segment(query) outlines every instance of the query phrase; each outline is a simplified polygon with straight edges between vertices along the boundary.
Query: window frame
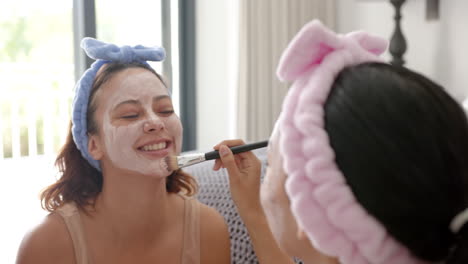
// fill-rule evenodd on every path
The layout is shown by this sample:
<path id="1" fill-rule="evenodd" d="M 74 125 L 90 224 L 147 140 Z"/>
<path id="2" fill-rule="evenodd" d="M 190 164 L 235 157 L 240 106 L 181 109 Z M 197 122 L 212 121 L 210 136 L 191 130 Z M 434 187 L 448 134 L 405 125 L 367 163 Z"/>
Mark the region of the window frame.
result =
<path id="1" fill-rule="evenodd" d="M 196 8 L 196 0 L 178 0 L 178 19 L 179 25 L 178 29 L 179 47 L 179 86 L 180 118 L 184 128 L 183 133 L 183 140 L 182 151 L 187 151 L 197 149 L 196 98 L 196 31 L 195 18 Z M 96 19 L 95 0 L 73 0 L 73 37 L 75 69 L 75 82 L 79 79 L 86 69 L 90 67 L 94 60 L 88 57 L 80 47 L 81 38 L 88 37 L 96 38 Z M 173 83 L 172 53 L 171 30 L 171 0 L 161 0 L 161 13 L 162 37 L 163 45 L 166 50 L 166 59 L 163 63 L 163 71 L 170 84 Z"/>

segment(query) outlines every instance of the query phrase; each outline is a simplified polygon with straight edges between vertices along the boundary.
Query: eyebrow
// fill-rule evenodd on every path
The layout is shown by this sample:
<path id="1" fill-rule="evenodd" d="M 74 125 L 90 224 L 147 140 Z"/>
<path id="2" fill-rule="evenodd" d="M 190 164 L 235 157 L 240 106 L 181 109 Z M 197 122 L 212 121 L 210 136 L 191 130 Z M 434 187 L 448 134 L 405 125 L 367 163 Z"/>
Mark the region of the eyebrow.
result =
<path id="1" fill-rule="evenodd" d="M 121 105 L 128 104 L 132 104 L 137 105 L 142 104 L 137 100 L 131 99 L 129 100 L 128 100 L 121 102 L 114 107 L 113 110 L 114 110 L 121 106 Z"/>
<path id="2" fill-rule="evenodd" d="M 166 95 L 159 95 L 161 96 L 157 96 L 153 97 L 153 102 L 155 102 L 165 99 L 170 99 L 170 96 Z"/>
<path id="3" fill-rule="evenodd" d="M 129 100 L 128 100 L 121 102 L 118 104 L 113 108 L 114 110 L 121 106 L 121 105 L 126 104 L 130 104 L 139 105 L 141 104 L 139 100 L 131 99 Z M 170 96 L 166 95 L 159 95 L 161 96 L 157 96 L 153 97 L 153 103 L 169 98 L 170 100 Z"/>

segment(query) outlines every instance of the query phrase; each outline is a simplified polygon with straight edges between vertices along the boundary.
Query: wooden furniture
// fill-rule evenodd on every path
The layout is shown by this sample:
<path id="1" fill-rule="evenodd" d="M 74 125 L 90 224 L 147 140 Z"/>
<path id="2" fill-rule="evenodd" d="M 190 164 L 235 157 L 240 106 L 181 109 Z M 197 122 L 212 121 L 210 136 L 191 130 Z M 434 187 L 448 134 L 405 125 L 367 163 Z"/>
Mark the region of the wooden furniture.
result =
<path id="1" fill-rule="evenodd" d="M 402 32 L 401 27 L 401 18 L 402 20 L 401 9 L 402 5 L 407 1 L 405 0 L 390 0 L 391 4 L 394 6 L 395 10 L 395 17 L 394 15 L 395 27 L 390 42 L 389 50 L 392 56 L 391 64 L 397 66 L 401 66 L 405 65 L 404 54 L 407 48 L 406 40 Z"/>
<path id="2" fill-rule="evenodd" d="M 391 37 L 389 50 L 392 56 L 391 64 L 398 66 L 404 66 L 405 62 L 404 55 L 407 49 L 407 44 L 401 28 L 401 23 L 402 17 L 401 10 L 406 0 L 389 0 L 395 9 L 395 13 L 394 17 L 395 25 L 394 31 Z M 440 0 L 426 0 L 426 20 L 435 20 L 439 18 L 439 10 Z"/>

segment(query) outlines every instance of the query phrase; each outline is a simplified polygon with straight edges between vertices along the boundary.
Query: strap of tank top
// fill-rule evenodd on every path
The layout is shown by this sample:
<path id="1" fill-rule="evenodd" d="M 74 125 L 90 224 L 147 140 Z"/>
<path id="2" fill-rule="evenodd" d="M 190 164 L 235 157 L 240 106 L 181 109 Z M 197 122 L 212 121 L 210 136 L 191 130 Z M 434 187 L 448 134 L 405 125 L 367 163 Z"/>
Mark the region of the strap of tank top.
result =
<path id="1" fill-rule="evenodd" d="M 184 228 L 184 235 L 182 257 L 182 264 L 200 264 L 200 210 L 199 205 L 195 199 L 185 198 L 185 203 Z"/>
<path id="2" fill-rule="evenodd" d="M 76 263 L 79 264 L 88 264 L 89 262 L 86 243 L 84 234 L 80 215 L 78 209 L 75 204 L 69 203 L 64 205 L 60 208 L 57 211 L 63 218 L 68 230 L 72 240 L 74 248 Z"/>

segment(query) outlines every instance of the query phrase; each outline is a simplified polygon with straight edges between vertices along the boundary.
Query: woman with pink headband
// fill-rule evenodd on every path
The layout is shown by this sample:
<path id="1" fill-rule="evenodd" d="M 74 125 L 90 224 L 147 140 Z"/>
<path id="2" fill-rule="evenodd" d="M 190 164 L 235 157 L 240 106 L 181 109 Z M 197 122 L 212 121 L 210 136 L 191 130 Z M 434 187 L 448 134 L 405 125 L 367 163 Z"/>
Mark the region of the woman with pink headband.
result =
<path id="1" fill-rule="evenodd" d="M 278 245 L 288 256 L 301 258 L 305 263 L 391 264 L 442 263 L 449 264 L 468 263 L 468 122 L 462 107 L 446 93 L 443 88 L 425 77 L 408 69 L 395 67 L 382 62 L 378 57 L 388 45 L 383 39 L 361 32 L 338 35 L 327 29 L 318 20 L 305 25 L 295 37 L 282 55 L 277 72 L 280 79 L 292 83 L 269 143 L 267 172 L 258 196 L 259 180 L 258 160 L 247 153 L 233 156 L 227 146 L 242 144 L 241 140 L 225 141 L 216 146 L 222 154 L 214 168 L 225 167 L 229 172 L 233 197 L 246 224 L 256 248 L 262 248 L 260 236 L 255 230 L 266 220 Z"/>

